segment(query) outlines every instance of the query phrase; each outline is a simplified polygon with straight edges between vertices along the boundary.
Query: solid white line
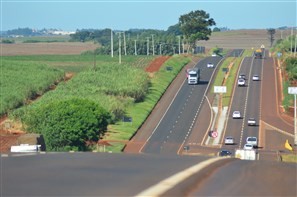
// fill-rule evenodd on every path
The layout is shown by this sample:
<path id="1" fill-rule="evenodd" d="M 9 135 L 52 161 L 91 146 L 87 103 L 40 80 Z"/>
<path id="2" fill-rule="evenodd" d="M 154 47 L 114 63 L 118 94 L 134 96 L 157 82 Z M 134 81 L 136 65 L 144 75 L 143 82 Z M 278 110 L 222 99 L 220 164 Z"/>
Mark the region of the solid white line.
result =
<path id="1" fill-rule="evenodd" d="M 143 145 L 139 151 L 141 153 L 143 148 L 144 148 L 147 143 L 155 132 L 161 123 L 167 113 L 175 99 L 183 86 L 186 80 L 185 78 L 183 82 L 181 85 L 173 98 L 171 102 L 167 108 L 165 112 L 155 128 L 152 133 L 147 139 L 145 143 Z M 194 66 L 198 64 L 201 60 L 199 60 Z"/>
<path id="2" fill-rule="evenodd" d="M 168 178 L 152 186 L 147 189 L 136 195 L 136 197 L 153 196 L 160 196 L 177 185 L 179 183 L 180 183 L 188 178 L 194 174 L 199 172 L 203 170 L 203 169 L 211 164 L 216 162 L 220 160 L 227 159 L 223 157 L 215 157 L 202 162 L 195 165 Z"/>
<path id="3" fill-rule="evenodd" d="M 239 145 L 239 148 L 241 148 L 243 137 L 243 131 L 244 133 L 243 129 L 245 124 L 247 106 L 247 102 L 249 94 L 251 79 L 251 73 L 253 65 L 254 59 L 253 57 L 252 60 L 249 73 L 249 82 L 248 84 L 246 97 L 245 102 L 243 117 L 243 121 L 242 125 L 241 134 Z"/>

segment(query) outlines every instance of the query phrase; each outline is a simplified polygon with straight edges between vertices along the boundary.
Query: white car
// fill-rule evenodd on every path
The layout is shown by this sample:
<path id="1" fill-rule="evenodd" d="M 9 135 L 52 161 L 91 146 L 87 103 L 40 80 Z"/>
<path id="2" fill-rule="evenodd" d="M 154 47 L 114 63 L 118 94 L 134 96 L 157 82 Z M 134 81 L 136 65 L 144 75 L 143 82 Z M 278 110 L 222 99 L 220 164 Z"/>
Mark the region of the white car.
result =
<path id="1" fill-rule="evenodd" d="M 247 123 L 249 127 L 250 126 L 256 126 L 256 122 L 255 118 L 249 118 Z"/>
<path id="2" fill-rule="evenodd" d="M 245 86 L 245 80 L 241 78 L 242 79 L 238 79 L 238 86 Z"/>
<path id="3" fill-rule="evenodd" d="M 225 138 L 225 145 L 233 145 L 234 144 L 234 140 L 233 137 L 229 136 Z"/>
<path id="4" fill-rule="evenodd" d="M 245 144 L 243 148 L 245 150 L 253 150 L 253 148 L 254 148 L 252 144 Z"/>
<path id="5" fill-rule="evenodd" d="M 214 53 L 213 52 L 212 57 L 216 57 L 218 55 Z"/>
<path id="6" fill-rule="evenodd" d="M 234 111 L 232 115 L 232 118 L 235 119 L 241 118 L 241 114 L 240 111 Z"/>
<path id="7" fill-rule="evenodd" d="M 259 81 L 260 80 L 258 75 L 253 75 L 252 80 L 255 81 Z"/>
<path id="8" fill-rule="evenodd" d="M 246 77 L 245 74 L 240 74 L 238 78 L 240 79 L 244 79 L 245 81 Z"/>
<path id="9" fill-rule="evenodd" d="M 207 68 L 213 68 L 214 66 L 214 64 L 212 63 L 208 63 L 207 66 Z"/>
<path id="10" fill-rule="evenodd" d="M 258 145 L 257 137 L 247 137 L 246 142 L 248 144 L 250 144 L 254 146 L 252 147 L 257 147 Z"/>

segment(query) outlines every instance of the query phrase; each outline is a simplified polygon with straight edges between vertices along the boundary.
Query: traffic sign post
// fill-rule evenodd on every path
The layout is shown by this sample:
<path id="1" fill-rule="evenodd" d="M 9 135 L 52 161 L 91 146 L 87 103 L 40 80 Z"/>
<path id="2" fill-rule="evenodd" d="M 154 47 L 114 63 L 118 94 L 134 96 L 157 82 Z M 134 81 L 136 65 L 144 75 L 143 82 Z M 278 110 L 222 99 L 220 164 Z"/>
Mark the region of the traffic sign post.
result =
<path id="1" fill-rule="evenodd" d="M 297 87 L 288 87 L 288 93 L 290 94 L 294 94 L 294 145 L 297 146 L 297 127 L 296 112 L 296 99 L 297 91 Z"/>

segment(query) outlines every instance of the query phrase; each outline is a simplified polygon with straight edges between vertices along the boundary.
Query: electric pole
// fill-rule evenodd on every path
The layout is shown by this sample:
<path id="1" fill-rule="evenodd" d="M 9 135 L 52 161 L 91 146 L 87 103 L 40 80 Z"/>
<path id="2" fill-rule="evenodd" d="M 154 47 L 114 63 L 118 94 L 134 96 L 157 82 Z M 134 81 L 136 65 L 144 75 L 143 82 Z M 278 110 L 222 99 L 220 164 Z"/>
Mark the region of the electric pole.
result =
<path id="1" fill-rule="evenodd" d="M 290 51 L 291 49 L 291 56 L 292 54 L 293 45 L 292 47 L 293 36 L 293 28 L 292 26 L 291 33 L 291 46 Z"/>
<path id="2" fill-rule="evenodd" d="M 162 55 L 162 45 L 164 44 L 160 43 L 160 55 Z"/>
<path id="3" fill-rule="evenodd" d="M 180 43 L 180 38 L 181 40 L 180 36 L 178 36 L 179 42 L 178 44 L 179 48 L 179 56 L 181 52 L 181 49 L 180 46 L 181 48 Z"/>
<path id="4" fill-rule="evenodd" d="M 137 47 L 136 49 L 137 45 L 136 44 L 137 40 L 134 40 L 134 44 L 135 52 L 135 57 L 137 54 Z"/>
<path id="5" fill-rule="evenodd" d="M 127 56 L 126 45 L 125 32 L 122 32 L 124 36 L 124 48 L 125 56 Z"/>
<path id="6" fill-rule="evenodd" d="M 121 32 L 118 32 L 119 40 L 119 62 L 121 65 Z"/>
<path id="7" fill-rule="evenodd" d="M 155 55 L 154 50 L 154 34 L 150 35 L 152 36 L 152 45 L 153 53 L 153 57 Z"/>
<path id="8" fill-rule="evenodd" d="M 113 32 L 111 28 L 111 56 L 113 59 Z"/>
<path id="9" fill-rule="evenodd" d="M 149 37 L 147 37 L 147 57 L 149 54 Z"/>

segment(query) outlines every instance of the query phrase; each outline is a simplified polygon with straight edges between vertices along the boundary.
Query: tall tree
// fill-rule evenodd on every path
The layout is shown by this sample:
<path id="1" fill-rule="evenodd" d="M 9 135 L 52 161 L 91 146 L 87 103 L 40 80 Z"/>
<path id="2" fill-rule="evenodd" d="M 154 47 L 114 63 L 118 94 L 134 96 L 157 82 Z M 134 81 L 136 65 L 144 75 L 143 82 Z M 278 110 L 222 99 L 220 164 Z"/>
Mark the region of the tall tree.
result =
<path id="1" fill-rule="evenodd" d="M 182 32 L 187 39 L 188 39 L 192 46 L 194 46 L 196 41 L 201 40 L 208 40 L 210 35 L 211 35 L 211 29 L 210 27 L 216 24 L 213 18 L 210 18 L 209 14 L 202 10 L 196 10 L 184 15 L 181 15 L 179 19 L 179 25 Z"/>
<path id="2" fill-rule="evenodd" d="M 275 29 L 271 28 L 267 29 L 267 34 L 268 32 L 270 43 L 270 45 L 271 47 L 275 39 L 274 38 L 274 34 L 276 33 Z"/>

